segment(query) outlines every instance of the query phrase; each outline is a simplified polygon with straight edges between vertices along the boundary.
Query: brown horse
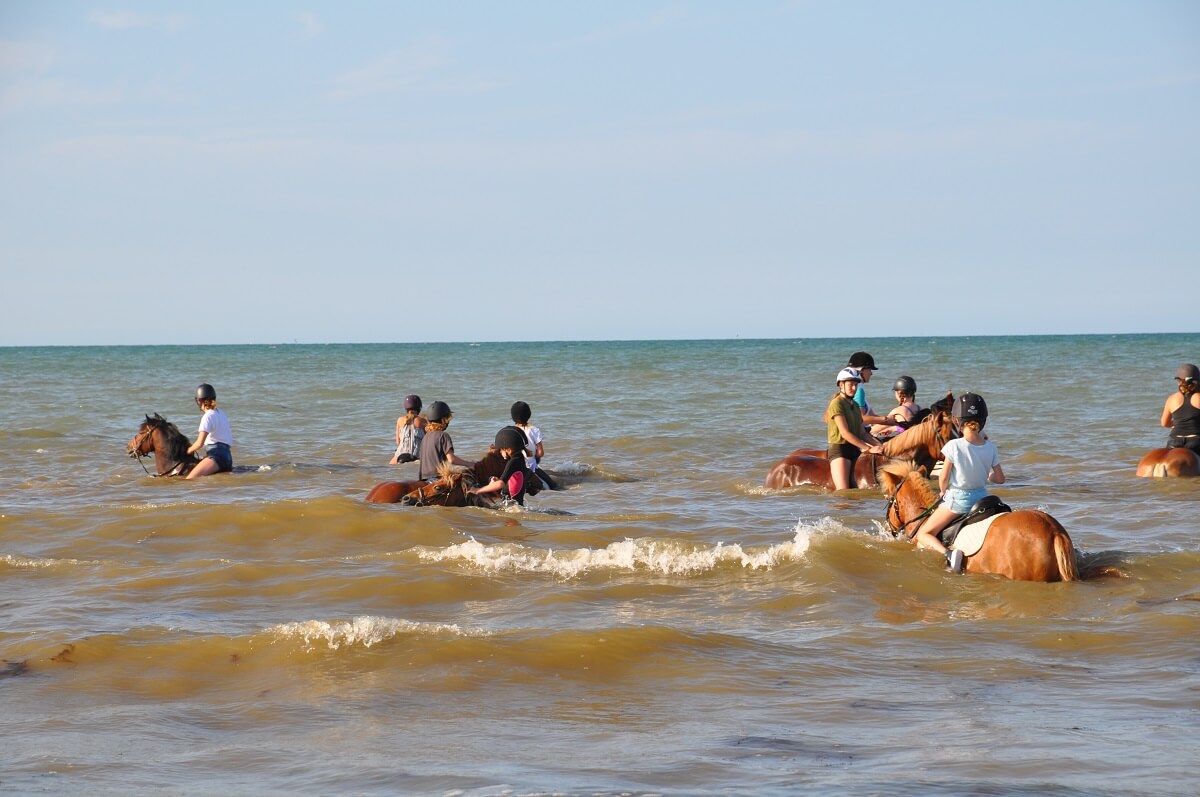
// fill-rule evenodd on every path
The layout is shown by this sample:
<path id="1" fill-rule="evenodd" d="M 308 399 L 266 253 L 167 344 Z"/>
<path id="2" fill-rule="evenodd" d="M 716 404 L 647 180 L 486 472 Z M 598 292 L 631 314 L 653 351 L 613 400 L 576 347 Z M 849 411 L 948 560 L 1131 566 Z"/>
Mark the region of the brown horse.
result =
<path id="1" fill-rule="evenodd" d="M 152 417 L 147 414 L 137 433 L 127 444 L 127 452 L 129 457 L 138 459 L 139 463 L 144 456 L 154 455 L 156 470 L 155 476 L 186 476 L 200 461 L 195 455 L 187 453 L 190 444 L 188 440 L 175 426 L 156 412 Z"/>
<path id="2" fill-rule="evenodd" d="M 443 463 L 438 470 L 440 478 L 436 481 L 422 484 L 416 489 L 403 496 L 399 502 L 411 506 L 448 506 L 453 507 L 476 506 L 492 506 L 491 502 L 487 496 L 474 496 L 467 492 L 477 485 L 473 471 L 469 468 Z"/>
<path id="3" fill-rule="evenodd" d="M 1183 477 L 1200 476 L 1200 456 L 1186 448 L 1158 448 L 1150 451 L 1139 461 L 1136 473 L 1137 477 Z"/>
<path id="4" fill-rule="evenodd" d="M 1018 510 L 996 516 L 979 551 L 965 559 L 965 572 L 997 574 L 1015 580 L 1048 582 L 1081 580 L 1075 550 L 1068 534 L 1059 522 L 1047 513 L 1037 510 Z M 879 474 L 887 497 L 886 521 L 893 534 L 910 539 L 937 505 L 938 497 L 925 477 L 906 463 L 893 463 L 884 467 Z"/>
<path id="5" fill-rule="evenodd" d="M 854 472 L 855 486 L 862 488 L 878 486 L 877 469 L 888 461 L 899 458 L 910 459 L 929 473 L 935 463 L 942 458 L 941 449 L 955 434 L 953 421 L 948 412 L 940 409 L 908 429 L 883 443 L 883 456 L 864 454 L 856 460 Z M 834 489 L 829 463 L 822 449 L 798 449 L 771 468 L 763 485 L 769 489 L 782 489 L 812 483 L 830 490 Z"/>
<path id="6" fill-rule="evenodd" d="M 504 459 L 493 447 L 469 469 L 442 466 L 439 470 L 439 480 L 434 482 L 419 480 L 382 482 L 376 485 L 366 496 L 366 501 L 374 503 L 436 503 L 424 498 L 445 492 L 447 496 L 457 495 L 456 488 L 466 474 L 472 483 L 462 489 L 470 489 L 477 485 L 486 485 L 493 476 L 499 477 L 504 468 Z M 462 503 L 438 503 L 438 505 L 464 506 L 469 505 L 492 505 L 488 497 L 465 496 Z M 413 501 L 403 500 L 420 490 L 421 496 L 415 496 Z"/>

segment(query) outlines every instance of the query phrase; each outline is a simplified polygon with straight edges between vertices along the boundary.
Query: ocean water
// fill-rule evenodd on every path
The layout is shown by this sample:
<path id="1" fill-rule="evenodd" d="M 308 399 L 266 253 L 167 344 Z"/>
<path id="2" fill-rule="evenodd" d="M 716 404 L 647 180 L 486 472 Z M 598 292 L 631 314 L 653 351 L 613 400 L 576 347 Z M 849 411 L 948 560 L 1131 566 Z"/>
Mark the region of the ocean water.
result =
<path id="1" fill-rule="evenodd" d="M 15 348 L 0 351 L 0 793 L 474 795 L 581 794 L 1193 795 L 1200 766 L 1200 480 L 1135 479 L 1137 459 L 1167 438 L 1157 421 L 1179 362 L 1200 360 L 1200 335 L 391 345 Z M 877 490 L 762 489 L 770 465 L 795 448 L 823 445 L 822 413 L 837 371 L 854 349 L 871 351 L 881 368 L 867 389 L 874 406 L 886 410 L 894 377 L 913 375 L 922 404 L 953 390 L 982 392 L 1009 483 L 993 490 L 1016 508 L 1043 508 L 1065 524 L 1085 564 L 1115 566 L 1124 576 L 1046 585 L 947 574 L 940 561 L 882 533 L 884 502 Z M 516 398 L 528 401 L 545 436 L 546 465 L 568 488 L 530 498 L 524 512 L 368 505 L 362 498 L 375 483 L 413 474 L 414 466 L 388 467 L 395 419 L 408 392 L 451 404 L 456 452 L 471 460 L 482 454 Z M 160 412 L 193 438 L 199 415 L 190 397 L 198 382 L 212 382 L 234 427 L 236 473 L 190 482 L 149 477 L 124 449 L 146 413 Z"/>

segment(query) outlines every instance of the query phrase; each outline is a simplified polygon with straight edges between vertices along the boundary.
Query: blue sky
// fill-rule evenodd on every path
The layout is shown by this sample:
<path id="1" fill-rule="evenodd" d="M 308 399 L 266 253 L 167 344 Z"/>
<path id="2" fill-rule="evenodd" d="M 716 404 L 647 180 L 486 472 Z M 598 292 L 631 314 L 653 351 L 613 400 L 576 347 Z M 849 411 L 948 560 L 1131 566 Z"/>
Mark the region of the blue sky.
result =
<path id="1" fill-rule="evenodd" d="M 0 345 L 722 338 L 1196 331 L 1193 284 L 1200 256 L 1200 4 L 1192 2 L 587 2 L 93 3 L 8 0 L 0 5 Z"/>

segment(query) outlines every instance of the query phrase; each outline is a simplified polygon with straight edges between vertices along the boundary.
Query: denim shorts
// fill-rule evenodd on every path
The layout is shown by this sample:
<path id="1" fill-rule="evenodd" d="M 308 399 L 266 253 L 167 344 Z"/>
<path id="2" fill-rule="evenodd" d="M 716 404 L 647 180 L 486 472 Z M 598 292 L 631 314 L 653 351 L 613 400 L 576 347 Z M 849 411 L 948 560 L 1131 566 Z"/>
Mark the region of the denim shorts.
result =
<path id="1" fill-rule="evenodd" d="M 231 450 L 230 446 L 224 443 L 217 443 L 206 448 L 206 458 L 212 458 L 218 465 L 218 472 L 228 472 L 232 470 L 233 464 Z"/>
<path id="2" fill-rule="evenodd" d="M 966 514 L 980 500 L 988 495 L 988 488 L 979 488 L 968 490 L 956 488 L 951 488 L 946 491 L 943 504 L 957 514 Z"/>

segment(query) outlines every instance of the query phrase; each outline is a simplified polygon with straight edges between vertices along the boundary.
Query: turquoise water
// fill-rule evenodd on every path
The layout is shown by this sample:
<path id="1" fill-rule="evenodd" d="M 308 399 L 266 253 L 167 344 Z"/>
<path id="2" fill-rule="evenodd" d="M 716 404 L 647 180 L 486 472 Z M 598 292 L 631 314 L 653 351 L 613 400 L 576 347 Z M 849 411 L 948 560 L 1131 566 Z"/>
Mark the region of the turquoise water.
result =
<path id="1" fill-rule="evenodd" d="M 1137 458 L 1167 438 L 1157 421 L 1179 362 L 1200 360 L 1200 335 L 391 345 L 0 348 L 0 730 L 6 741 L 0 792 L 307 794 L 660 794 L 842 792 L 902 794 L 1189 794 L 1195 760 L 1200 590 L 1195 481 L 1134 479 Z M 1043 586 L 946 574 L 938 562 L 880 533 L 884 504 L 877 491 L 763 490 L 766 470 L 793 448 L 823 445 L 822 413 L 836 372 L 857 349 L 871 351 L 881 368 L 867 394 L 883 410 L 895 376 L 913 375 L 923 404 L 950 390 L 984 393 L 1009 483 L 995 491 L 1016 508 L 1043 508 L 1064 523 L 1087 563 L 1115 564 L 1126 577 Z M 536 496 L 523 513 L 368 505 L 361 499 L 375 483 L 412 472 L 386 465 L 404 394 L 450 403 L 457 453 L 471 459 L 483 453 L 516 398 L 528 401 L 545 436 L 547 467 L 565 476 L 570 489 Z M 160 412 L 193 437 L 199 416 L 190 396 L 199 381 L 213 382 L 235 429 L 237 473 L 190 483 L 149 478 L 123 451 L 145 413 Z"/>

